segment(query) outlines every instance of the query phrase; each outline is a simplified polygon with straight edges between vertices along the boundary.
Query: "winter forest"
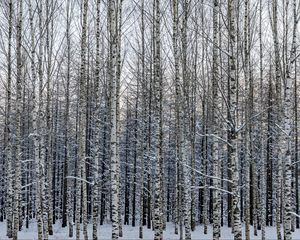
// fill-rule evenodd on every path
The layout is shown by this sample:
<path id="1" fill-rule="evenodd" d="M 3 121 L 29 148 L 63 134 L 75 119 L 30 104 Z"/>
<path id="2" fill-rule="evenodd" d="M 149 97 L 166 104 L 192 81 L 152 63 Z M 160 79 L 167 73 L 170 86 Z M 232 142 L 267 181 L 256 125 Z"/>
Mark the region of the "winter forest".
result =
<path id="1" fill-rule="evenodd" d="M 156 239 L 232 239 L 236 240 L 269 239 L 287 240 L 300 239 L 299 133 L 300 49 L 300 0 L 0 0 L 0 239 L 85 239 Z"/>

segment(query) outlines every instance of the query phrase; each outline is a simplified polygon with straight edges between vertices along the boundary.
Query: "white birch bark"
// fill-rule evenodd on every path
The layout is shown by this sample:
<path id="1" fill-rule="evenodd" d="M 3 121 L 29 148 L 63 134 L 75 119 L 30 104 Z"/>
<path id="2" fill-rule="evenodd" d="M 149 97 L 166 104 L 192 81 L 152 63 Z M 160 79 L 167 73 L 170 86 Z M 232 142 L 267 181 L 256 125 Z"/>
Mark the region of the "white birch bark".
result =
<path id="1" fill-rule="evenodd" d="M 275 56 L 275 64 L 276 86 L 276 101 L 277 119 L 277 124 L 280 125 L 282 121 L 282 110 L 281 81 L 280 62 L 278 36 L 278 20 L 277 11 L 278 5 L 277 0 L 274 0 L 272 4 L 272 27 L 273 37 Z M 281 213 L 282 185 L 283 172 L 282 165 L 282 156 L 281 149 L 277 146 L 277 159 L 278 157 L 277 165 L 278 171 L 277 169 L 276 190 L 276 212 L 275 210 L 276 216 L 276 221 L 277 239 L 280 240 L 281 238 Z M 278 132 L 276 135 L 276 139 L 279 147 L 282 142 L 282 133 Z"/>
<path id="2" fill-rule="evenodd" d="M 7 230 L 6 234 L 8 238 L 12 238 L 13 228 L 13 191 L 14 193 L 13 184 L 12 159 L 12 141 L 11 130 L 12 126 L 11 121 L 11 96 L 12 74 L 12 45 L 13 15 L 13 7 L 12 0 L 10 0 L 8 4 L 9 12 L 8 22 L 9 27 L 8 32 L 8 44 L 7 63 L 7 79 L 6 102 L 6 122 L 7 146 L 5 151 L 7 166 L 6 164 L 7 170 L 7 181 L 8 183 L 6 201 L 7 201 L 6 209 L 7 221 L 6 219 L 7 225 Z"/>
<path id="3" fill-rule="evenodd" d="M 245 139 L 246 143 L 245 150 L 245 205 L 244 203 L 245 211 L 245 236 L 246 240 L 250 240 L 250 198 L 251 194 L 250 193 L 251 189 L 250 184 L 250 165 L 252 165 L 252 149 L 251 151 L 252 142 L 251 144 L 252 138 L 251 134 L 252 126 L 252 110 L 253 106 L 252 99 L 252 86 L 250 74 L 250 50 L 249 43 L 250 39 L 249 20 L 249 1 L 245 1 L 244 25 L 244 50 L 245 58 L 244 62 L 245 85 L 247 97 L 247 106 L 245 110 L 246 111 L 245 115 L 245 121 L 248 122 L 245 134 Z"/>
<path id="4" fill-rule="evenodd" d="M 261 129 L 260 136 L 261 148 L 260 152 L 261 170 L 261 179 L 260 183 L 261 187 L 261 224 L 261 240 L 265 240 L 266 238 L 266 185 L 266 173 L 264 153 L 264 135 L 263 131 L 264 127 L 263 121 L 263 117 L 261 115 L 260 120 L 260 125 Z M 263 58 L 262 37 L 262 10 L 263 12 L 262 5 L 262 0 L 259 0 L 259 47 L 260 61 L 259 65 L 260 79 L 260 103 L 262 107 L 263 101 Z"/>
<path id="5" fill-rule="evenodd" d="M 67 63 L 66 94 L 66 98 L 65 121 L 65 167 L 64 165 L 65 170 L 64 171 L 65 173 L 64 178 L 65 176 L 66 192 L 67 196 L 66 197 L 66 212 L 69 231 L 68 235 L 69 237 L 73 237 L 73 228 L 74 224 L 73 219 L 73 206 L 72 196 L 73 198 L 72 189 L 72 183 L 71 179 L 66 179 L 66 178 L 70 172 L 69 161 L 69 143 L 68 138 L 69 122 L 70 100 L 70 81 L 71 75 L 70 77 L 71 65 L 71 36 L 70 32 L 71 18 L 70 16 L 72 12 L 70 8 L 71 8 L 69 1 L 67 1 L 67 22 L 66 27 L 67 53 Z"/>
<path id="6" fill-rule="evenodd" d="M 142 131 L 140 135 L 144 135 L 140 137 L 141 143 L 140 142 L 141 148 L 141 153 L 140 157 L 141 161 L 140 184 L 140 201 L 139 234 L 139 238 L 143 240 L 143 230 L 144 210 L 144 196 L 145 198 L 144 191 L 144 174 L 145 176 L 144 166 L 146 159 L 146 155 L 147 147 L 146 143 L 147 137 L 146 139 L 147 124 L 146 126 L 147 120 L 146 122 L 147 116 L 147 93 L 146 91 L 147 87 L 146 83 L 145 66 L 145 23 L 144 16 L 145 12 L 144 0 L 142 0 L 141 5 L 141 37 L 142 41 L 141 45 L 142 51 L 141 53 L 142 69 L 141 77 L 142 87 Z"/>
<path id="7" fill-rule="evenodd" d="M 221 212 L 220 210 L 221 206 L 220 191 L 218 190 L 221 186 L 220 181 L 220 165 L 218 149 L 219 145 L 218 144 L 218 140 L 216 136 L 218 136 L 218 119 L 217 112 L 219 99 L 218 96 L 218 89 L 219 67 L 219 59 L 218 48 L 219 38 L 218 40 L 219 34 L 219 0 L 214 0 L 213 15 L 213 48 L 212 83 L 212 95 L 213 99 L 212 114 L 212 119 L 213 123 L 212 128 L 212 134 L 216 137 L 213 137 L 212 142 L 212 147 L 213 169 L 213 174 L 216 178 L 213 179 L 213 186 L 216 188 L 213 193 L 213 239 L 218 240 L 221 236 L 220 232 L 221 222 L 220 223 L 221 217 Z"/>
<path id="8" fill-rule="evenodd" d="M 98 219 L 99 211 L 98 207 L 99 203 L 99 176 L 100 154 L 100 143 L 101 145 L 100 138 L 101 137 L 100 130 L 100 113 L 101 115 L 100 108 L 100 94 L 101 94 L 99 85 L 100 79 L 100 0 L 97 0 L 96 5 L 96 53 L 95 86 L 95 112 L 96 136 L 95 146 L 96 150 L 94 158 L 94 170 L 93 177 L 94 181 L 93 192 L 93 239 L 96 240 L 98 239 Z"/>
<path id="9" fill-rule="evenodd" d="M 155 105 L 153 121 L 154 121 L 155 139 L 155 154 L 156 164 L 155 168 L 154 199 L 154 240 L 163 240 L 163 227 L 162 216 L 163 212 L 162 205 L 162 151 L 162 87 L 161 64 L 160 60 L 161 55 L 160 36 L 160 0 L 155 0 L 154 33 L 154 68 L 154 105 Z"/>
<path id="10" fill-rule="evenodd" d="M 117 150 L 116 151 L 117 155 L 116 157 L 118 161 L 117 168 L 117 175 L 118 179 L 117 179 L 119 195 L 118 215 L 119 227 L 119 237 L 123 236 L 122 224 L 121 207 L 122 200 L 121 202 L 121 176 L 120 155 L 120 134 L 121 130 L 120 121 L 120 103 L 121 73 L 121 47 L 122 39 L 121 41 L 122 29 L 122 12 L 123 0 L 118 0 L 117 3 L 117 11 L 116 9 L 117 16 L 116 20 L 117 24 L 117 31 L 116 29 L 117 37 L 117 49 L 116 70 L 116 109 L 117 119 L 116 117 L 117 123 L 116 121 L 117 129 L 117 142 L 116 146 Z"/>
<path id="11" fill-rule="evenodd" d="M 56 192 L 53 192 L 52 171 L 53 167 L 52 160 L 52 145 L 51 147 L 52 136 L 51 115 L 50 111 L 51 99 L 50 95 L 51 89 L 50 84 L 51 80 L 52 60 L 52 46 L 53 30 L 52 26 L 53 22 L 50 15 L 50 7 L 52 4 L 52 0 L 46 0 L 45 5 L 45 11 L 46 35 L 45 44 L 47 60 L 46 69 L 46 95 L 45 118 L 45 123 L 44 140 L 45 144 L 44 171 L 44 176 L 45 182 L 43 188 L 45 192 L 44 195 L 45 198 L 43 202 L 43 211 L 45 222 L 44 228 L 45 234 L 44 238 L 48 239 L 48 235 L 53 235 L 53 226 L 52 228 L 53 220 L 53 196 Z"/>
<path id="12" fill-rule="evenodd" d="M 284 207 L 285 212 L 284 215 L 284 240 L 291 240 L 292 238 L 291 226 L 292 198 L 292 169 L 291 148 L 292 126 L 292 114 L 293 110 L 292 101 L 292 83 L 293 81 L 291 75 L 294 72 L 292 68 L 294 67 L 293 62 L 296 56 L 296 32 L 298 20 L 297 17 L 296 4 L 296 0 L 293 0 L 293 30 L 291 52 L 290 59 L 286 60 L 288 61 L 286 69 L 286 78 L 284 96 L 284 129 L 285 133 L 284 140 L 284 147 L 285 167 L 284 192 L 285 196 Z"/>
<path id="13" fill-rule="evenodd" d="M 32 114 L 33 135 L 34 149 L 35 169 L 35 173 L 39 180 L 41 176 L 40 171 L 40 164 L 41 166 L 40 159 L 40 138 L 39 127 L 40 123 L 39 116 L 40 116 L 39 111 L 39 98 L 37 94 L 36 87 L 36 83 L 35 56 L 35 38 L 33 24 L 33 15 L 31 1 L 29 1 L 30 24 L 31 36 L 31 70 L 33 85 L 33 98 L 34 108 Z M 43 239 L 43 223 L 42 214 L 41 191 L 41 185 L 37 180 L 36 191 L 36 197 L 37 215 L 38 235 L 38 239 Z"/>
<path id="14" fill-rule="evenodd" d="M 190 121 L 189 116 L 190 112 L 189 111 L 190 104 L 189 97 L 189 82 L 190 80 L 188 75 L 187 60 L 187 52 L 188 48 L 187 41 L 187 35 L 189 8 L 189 1 L 185 0 L 183 3 L 183 10 L 182 35 L 182 83 L 183 93 L 181 101 L 183 114 L 182 125 L 182 134 L 181 138 L 182 154 L 182 174 L 183 179 L 182 179 L 184 199 L 184 204 L 183 208 L 184 212 L 185 237 L 185 239 L 191 239 L 191 205 L 190 182 L 190 173 L 188 167 L 191 148 L 190 149 L 191 143 L 189 142 L 190 138 L 189 125 Z"/>
<path id="15" fill-rule="evenodd" d="M 229 60 L 229 64 L 230 72 L 229 70 L 230 86 L 230 101 L 229 105 L 231 136 L 231 150 L 230 154 L 232 181 L 232 194 L 233 192 L 232 201 L 232 207 L 233 227 L 234 239 L 237 240 L 242 239 L 241 225 L 240 218 L 240 211 L 239 206 L 240 202 L 239 179 L 239 162 L 237 150 L 238 145 L 237 120 L 237 90 L 238 86 L 236 76 L 237 78 L 236 54 L 237 54 L 236 31 L 236 22 L 235 20 L 236 16 L 235 5 L 233 0 L 228 0 L 229 29 Z"/>
<path id="16" fill-rule="evenodd" d="M 78 155 L 77 162 L 78 160 L 77 169 L 77 182 L 76 190 L 78 198 L 76 200 L 76 239 L 80 239 L 80 211 L 82 207 L 82 216 L 83 230 L 84 239 L 88 239 L 87 232 L 87 219 L 86 184 L 86 148 L 85 150 L 86 142 L 86 109 L 86 87 L 87 77 L 86 62 L 87 40 L 87 26 L 88 4 L 88 0 L 84 0 L 83 4 L 82 15 L 81 55 L 80 81 L 79 88 L 79 95 L 78 130 Z M 82 199 L 82 206 L 81 205 L 81 197 Z M 80 195 L 82 190 L 82 196 Z"/>
<path id="17" fill-rule="evenodd" d="M 17 26 L 16 33 L 16 57 L 17 61 L 16 86 L 16 138 L 15 142 L 16 146 L 15 173 L 14 180 L 14 196 L 13 225 L 13 240 L 18 240 L 18 235 L 20 219 L 20 211 L 21 205 L 20 207 L 21 183 L 21 158 L 22 160 L 21 151 L 21 124 L 22 102 L 22 97 L 23 79 L 22 72 L 23 68 L 22 63 L 22 36 L 23 14 L 23 2 L 24 1 L 20 0 L 18 2 Z"/>
<path id="18" fill-rule="evenodd" d="M 118 41 L 117 20 L 118 12 L 117 14 L 118 5 L 117 1 L 113 0 L 109 0 L 109 23 L 110 45 L 110 50 L 111 50 L 109 58 L 110 64 L 109 74 L 111 87 L 111 100 L 110 104 L 111 126 L 110 146 L 111 150 L 111 179 L 112 203 L 111 207 L 112 215 L 112 239 L 118 239 L 120 234 L 119 213 L 119 167 L 118 140 L 118 128 L 119 130 L 118 121 L 118 89 L 117 68 L 118 64 L 117 60 L 118 54 Z"/>
<path id="19" fill-rule="evenodd" d="M 181 136 L 180 115 L 179 117 L 180 111 L 180 92 L 179 69 L 179 60 L 178 37 L 178 2 L 177 0 L 173 0 L 173 40 L 174 61 L 175 73 L 175 92 L 176 96 L 175 100 L 176 130 L 176 178 L 175 197 L 176 195 L 175 202 L 175 234 L 178 234 L 178 224 L 180 220 L 180 189 L 181 191 L 180 184 L 180 167 L 179 169 L 181 158 L 181 139 L 180 141 Z"/>

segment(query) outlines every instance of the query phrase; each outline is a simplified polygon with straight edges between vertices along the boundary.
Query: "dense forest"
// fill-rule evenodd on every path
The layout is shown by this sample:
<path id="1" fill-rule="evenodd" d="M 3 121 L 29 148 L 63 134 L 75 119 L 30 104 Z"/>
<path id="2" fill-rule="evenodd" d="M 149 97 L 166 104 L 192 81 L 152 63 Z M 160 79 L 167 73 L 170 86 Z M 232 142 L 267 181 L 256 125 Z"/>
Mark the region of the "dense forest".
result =
<path id="1" fill-rule="evenodd" d="M 268 239 L 273 229 L 276 239 L 290 240 L 300 235 L 299 161 L 299 70 L 300 61 L 299 36 L 300 0 L 0 0 L 0 239 L 24 239 L 23 233 L 36 226 L 31 239 L 53 239 L 58 231 L 65 231 L 64 239 L 125 239 L 129 225 L 136 229 L 134 239 L 166 239 L 167 229 L 179 239 L 196 239 L 200 232 L 210 239 Z M 222 233 L 229 228 L 229 235 Z"/>

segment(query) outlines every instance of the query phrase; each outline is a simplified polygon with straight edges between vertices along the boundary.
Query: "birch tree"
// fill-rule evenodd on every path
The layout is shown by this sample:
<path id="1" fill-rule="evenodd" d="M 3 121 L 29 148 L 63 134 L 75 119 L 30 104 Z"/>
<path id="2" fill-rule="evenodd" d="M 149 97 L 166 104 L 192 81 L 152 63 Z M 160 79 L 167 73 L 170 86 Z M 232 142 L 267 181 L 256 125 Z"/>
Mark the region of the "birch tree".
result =
<path id="1" fill-rule="evenodd" d="M 120 163 L 118 149 L 118 143 L 119 123 L 119 113 L 118 109 L 119 105 L 119 94 L 120 88 L 118 87 L 119 81 L 118 77 L 120 77 L 118 73 L 118 33 L 119 35 L 118 26 L 118 10 L 120 6 L 117 1 L 113 0 L 109 0 L 109 33 L 110 41 L 109 72 L 109 76 L 111 89 L 111 101 L 110 105 L 111 125 L 111 136 L 110 140 L 111 154 L 111 178 L 112 204 L 111 208 L 112 214 L 112 239 L 118 239 L 120 234 L 119 211 L 119 193 L 120 189 L 119 180 L 119 175 Z"/>
<path id="2" fill-rule="evenodd" d="M 19 222 L 20 214 L 20 208 L 21 208 L 20 204 L 21 184 L 21 163 L 22 159 L 21 150 L 21 122 L 22 102 L 21 104 L 22 98 L 22 90 L 23 86 L 22 71 L 23 68 L 22 63 L 22 36 L 23 14 L 23 6 L 22 1 L 18 1 L 18 8 L 16 32 L 16 56 L 17 64 L 16 62 L 17 67 L 16 84 L 16 101 L 15 105 L 16 115 L 16 122 L 15 120 L 16 128 L 16 154 L 15 165 L 14 188 L 14 193 L 13 228 L 13 233 L 12 235 L 14 240 L 18 240 L 18 235 L 20 220 Z"/>
<path id="3" fill-rule="evenodd" d="M 80 73 L 79 96 L 78 124 L 79 129 L 78 132 L 78 155 L 77 162 L 78 160 L 77 169 L 77 182 L 76 191 L 77 195 L 76 208 L 76 239 L 80 239 L 80 222 L 81 198 L 82 200 L 82 216 L 83 228 L 84 239 L 88 239 L 87 232 L 87 214 L 86 191 L 86 152 L 85 148 L 86 144 L 86 128 L 85 130 L 86 124 L 86 84 L 87 80 L 86 65 L 87 38 L 87 28 L 88 0 L 83 0 L 82 25 L 81 48 L 81 58 Z"/>
<path id="4" fill-rule="evenodd" d="M 162 211 L 163 213 L 162 204 L 162 184 L 161 180 L 162 176 L 162 77 L 160 57 L 161 57 L 160 40 L 160 0 L 155 0 L 154 9 L 154 34 L 153 38 L 154 44 L 154 84 L 154 103 L 155 105 L 153 121 L 154 121 L 155 135 L 155 158 L 156 162 L 155 169 L 155 182 L 154 186 L 155 190 L 154 199 L 154 228 L 155 234 L 154 239 L 159 240 L 163 239 Z"/>
<path id="5" fill-rule="evenodd" d="M 12 126 L 11 121 L 12 97 L 11 99 L 12 79 L 12 42 L 13 20 L 13 7 L 12 0 L 9 0 L 9 15 L 8 19 L 9 23 L 8 36 L 8 40 L 7 73 L 7 78 L 6 109 L 6 129 L 7 127 L 6 134 L 6 141 L 7 145 L 6 149 L 7 173 L 8 182 L 7 195 L 6 202 L 7 200 L 7 237 L 11 238 L 13 231 L 13 183 L 12 160 L 12 141 L 11 130 Z"/>
<path id="6" fill-rule="evenodd" d="M 229 33 L 229 68 L 230 98 L 229 106 L 230 122 L 230 143 L 231 147 L 230 152 L 230 162 L 232 178 L 232 189 L 233 195 L 232 199 L 233 221 L 233 231 L 235 240 L 242 239 L 239 203 L 240 200 L 239 195 L 240 195 L 238 187 L 239 181 L 239 174 L 237 148 L 237 138 L 238 134 L 237 129 L 238 125 L 237 118 L 237 89 L 238 87 L 236 79 L 237 75 L 236 74 L 237 69 L 236 62 L 236 54 L 237 50 L 236 41 L 236 35 L 235 6 L 234 1 L 230 0 L 228 1 Z"/>
<path id="7" fill-rule="evenodd" d="M 212 95 L 213 99 L 212 114 L 213 127 L 212 132 L 212 136 L 219 136 L 218 135 L 218 119 L 217 115 L 218 103 L 219 99 L 218 98 L 218 84 L 219 70 L 218 47 L 219 39 L 218 41 L 219 33 L 219 22 L 218 18 L 219 10 L 219 0 L 214 0 L 213 15 L 213 55 L 212 78 Z M 215 188 L 214 192 L 213 207 L 213 239 L 220 239 L 220 220 L 221 216 L 220 207 L 220 191 L 219 193 L 220 185 L 220 180 L 219 182 L 220 174 L 220 166 L 218 148 L 218 141 L 216 137 L 214 137 L 212 141 L 213 147 L 212 145 L 213 163 L 213 174 L 215 177 L 213 181 L 213 185 Z"/>

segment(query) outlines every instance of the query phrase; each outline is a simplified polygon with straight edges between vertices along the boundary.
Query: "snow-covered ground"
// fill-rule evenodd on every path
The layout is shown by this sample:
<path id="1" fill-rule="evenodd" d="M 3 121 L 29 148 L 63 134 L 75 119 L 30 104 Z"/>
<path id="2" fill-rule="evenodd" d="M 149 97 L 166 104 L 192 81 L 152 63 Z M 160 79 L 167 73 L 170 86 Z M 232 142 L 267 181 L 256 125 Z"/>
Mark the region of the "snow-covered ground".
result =
<path id="1" fill-rule="evenodd" d="M 19 240 L 30 240 L 37 239 L 37 227 L 35 223 L 32 223 L 28 229 L 24 228 L 19 234 Z M 192 234 L 192 240 L 208 240 L 212 239 L 212 227 L 208 225 L 208 235 L 203 234 L 203 226 L 197 226 L 195 231 Z M 68 239 L 73 239 L 68 237 L 68 228 L 61 228 L 61 224 L 55 224 L 54 227 L 54 235 L 49 237 L 49 239 L 55 239 L 59 240 Z M 138 239 L 138 227 L 123 226 L 123 237 L 119 239 L 128 240 L 133 240 Z M 111 225 L 107 224 L 99 227 L 98 235 L 100 240 L 109 240 L 111 235 Z M 167 227 L 165 232 L 164 230 L 164 240 L 172 240 L 179 239 L 179 235 L 174 235 L 174 225 L 168 222 Z M 231 229 L 222 226 L 221 231 L 221 240 L 229 240 L 233 239 L 233 235 L 231 233 Z M 268 240 L 276 240 L 276 229 L 273 227 L 266 227 L 266 235 Z M 6 227 L 5 223 L 0 223 L 0 240 L 8 239 L 6 236 Z M 144 231 L 144 239 L 153 239 L 153 231 L 148 229 L 145 226 Z M 300 240 L 300 231 L 298 228 L 293 234 L 293 240 Z M 258 230 L 258 236 L 253 236 L 253 229 L 251 229 L 251 240 L 261 239 L 260 232 Z M 92 239 L 92 226 L 93 225 L 89 224 L 88 229 L 89 235 L 89 239 Z"/>

